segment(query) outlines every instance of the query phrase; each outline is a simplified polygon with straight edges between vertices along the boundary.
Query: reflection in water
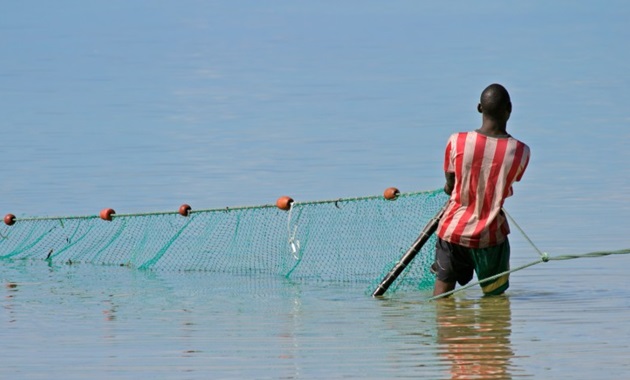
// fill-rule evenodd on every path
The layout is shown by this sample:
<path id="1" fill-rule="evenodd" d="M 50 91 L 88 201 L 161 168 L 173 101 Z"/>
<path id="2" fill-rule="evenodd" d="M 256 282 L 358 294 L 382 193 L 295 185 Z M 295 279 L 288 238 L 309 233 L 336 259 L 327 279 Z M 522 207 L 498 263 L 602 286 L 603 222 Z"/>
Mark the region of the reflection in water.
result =
<path id="1" fill-rule="evenodd" d="M 303 322 L 302 292 L 299 284 L 286 282 L 287 287 L 281 288 L 285 292 L 282 298 L 283 302 L 279 316 L 282 322 L 278 337 L 280 341 L 280 350 L 279 359 L 284 362 L 282 366 L 282 376 L 279 378 L 292 379 L 299 379 L 303 370 L 299 363 L 300 352 L 302 347 L 298 338 L 300 329 Z"/>
<path id="2" fill-rule="evenodd" d="M 109 321 L 113 321 L 116 320 L 116 314 L 118 309 L 118 305 L 116 303 L 114 299 L 114 295 L 110 295 L 107 299 L 103 301 L 105 307 L 102 311 L 103 315 L 105 316 L 105 320 Z"/>
<path id="3" fill-rule="evenodd" d="M 511 360 L 514 354 L 511 347 L 511 314 L 509 297 L 504 296 L 486 297 L 477 300 L 460 300 L 449 298 L 436 302 L 437 334 L 437 340 L 439 347 L 439 355 L 450 364 L 451 379 L 511 379 Z"/>
<path id="4" fill-rule="evenodd" d="M 17 283 L 8 282 L 4 285 L 7 290 L 7 294 L 5 297 L 3 304 L 3 308 L 7 311 L 8 315 L 8 323 L 12 323 L 16 322 L 16 317 L 14 307 L 15 302 L 14 298 L 18 289 Z"/>

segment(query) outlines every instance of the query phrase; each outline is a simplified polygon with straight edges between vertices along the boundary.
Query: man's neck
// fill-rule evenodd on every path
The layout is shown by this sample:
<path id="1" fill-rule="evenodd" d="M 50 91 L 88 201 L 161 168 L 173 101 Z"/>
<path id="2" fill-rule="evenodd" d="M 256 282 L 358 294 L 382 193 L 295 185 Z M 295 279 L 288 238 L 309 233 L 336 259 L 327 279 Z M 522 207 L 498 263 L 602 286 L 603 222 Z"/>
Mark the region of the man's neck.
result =
<path id="1" fill-rule="evenodd" d="M 507 124 L 506 122 L 498 122 L 494 120 L 484 119 L 481 127 L 476 131 L 487 136 L 496 137 L 508 137 L 510 136 L 507 132 L 506 128 Z"/>

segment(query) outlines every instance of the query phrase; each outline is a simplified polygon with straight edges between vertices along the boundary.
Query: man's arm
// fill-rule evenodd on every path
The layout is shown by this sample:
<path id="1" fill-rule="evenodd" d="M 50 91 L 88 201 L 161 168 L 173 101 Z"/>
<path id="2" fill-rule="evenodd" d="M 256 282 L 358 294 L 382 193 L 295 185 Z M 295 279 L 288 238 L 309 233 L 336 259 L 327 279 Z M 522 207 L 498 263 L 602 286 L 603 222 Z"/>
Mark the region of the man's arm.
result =
<path id="1" fill-rule="evenodd" d="M 455 182 L 455 173 L 449 172 L 445 172 L 446 182 L 445 187 L 444 185 L 444 190 L 446 194 L 451 195 L 452 192 L 454 188 Z"/>

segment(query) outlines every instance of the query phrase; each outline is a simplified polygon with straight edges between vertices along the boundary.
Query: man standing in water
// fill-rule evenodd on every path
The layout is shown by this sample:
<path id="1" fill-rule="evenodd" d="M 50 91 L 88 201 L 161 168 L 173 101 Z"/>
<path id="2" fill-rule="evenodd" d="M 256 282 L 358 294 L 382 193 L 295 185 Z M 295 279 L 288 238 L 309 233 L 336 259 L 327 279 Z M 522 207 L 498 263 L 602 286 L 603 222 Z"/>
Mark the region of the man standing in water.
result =
<path id="1" fill-rule="evenodd" d="M 445 192 L 450 195 L 450 200 L 437 228 L 436 260 L 432 267 L 436 275 L 434 296 L 453 290 L 456 284 L 464 285 L 472 279 L 474 269 L 480 281 L 509 269 L 510 248 L 508 239 L 509 225 L 502 208 L 505 199 L 513 194 L 512 185 L 521 179 L 529 161 L 530 151 L 528 146 L 508 134 L 506 130 L 512 107 L 508 91 L 501 84 L 492 84 L 483 90 L 477 109 L 482 115 L 482 127 L 474 131 L 457 133 L 450 136 L 446 148 L 444 166 L 446 178 Z M 509 276 L 505 275 L 480 285 L 485 295 L 502 294 L 509 286 Z"/>

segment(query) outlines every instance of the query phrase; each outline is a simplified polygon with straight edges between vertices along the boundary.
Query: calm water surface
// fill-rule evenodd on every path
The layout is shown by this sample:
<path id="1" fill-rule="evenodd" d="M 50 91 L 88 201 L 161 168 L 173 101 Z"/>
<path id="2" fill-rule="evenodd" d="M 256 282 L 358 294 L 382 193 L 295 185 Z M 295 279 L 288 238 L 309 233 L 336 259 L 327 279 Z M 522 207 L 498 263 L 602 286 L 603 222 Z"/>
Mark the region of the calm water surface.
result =
<path id="1" fill-rule="evenodd" d="M 168 379 L 237 378 L 466 378 L 490 379 L 531 378 L 598 378 L 605 364 L 607 376 L 623 379 L 630 369 L 626 358 L 630 350 L 625 329 L 629 315 L 630 292 L 623 288 L 611 288 L 606 284 L 624 279 L 623 258 L 609 258 L 608 283 L 593 281 L 576 286 L 568 281 L 550 282 L 558 273 L 541 271 L 515 276 L 512 289 L 507 296 L 482 298 L 475 289 L 442 302 L 425 302 L 428 292 L 397 294 L 385 300 L 374 300 L 364 294 L 365 284 L 292 283 L 282 279 L 255 276 L 235 277 L 214 273 L 146 273 L 123 268 L 30 264 L 19 263 L 4 269 L 4 274 L 13 280 L 4 286 L 0 316 L 3 343 L 0 347 L 2 378 L 134 378 L 145 376 Z M 573 267 L 569 269 L 583 277 L 598 271 Z"/>
<path id="2" fill-rule="evenodd" d="M 186 201 L 195 209 L 272 203 L 284 193 L 302 201 L 377 194 L 390 185 L 407 192 L 441 187 L 443 146 L 451 132 L 476 128 L 481 123 L 475 109 L 479 92 L 492 81 L 506 84 L 515 103 L 509 131 L 532 147 L 532 163 L 506 207 L 541 250 L 553 255 L 629 248 L 627 217 L 630 213 L 630 91 L 630 78 L 627 73 L 630 7 L 623 1 L 609 1 L 605 7 L 586 1 L 529 2 L 507 6 L 497 1 L 436 3 L 411 1 L 288 2 L 112 1 L 11 2 L 4 4 L 0 24 L 0 93 L 3 158 L 0 168 L 0 212 L 21 215 L 91 215 L 108 206 L 120 213 L 173 210 Z M 512 275 L 512 287 L 505 297 L 483 298 L 475 287 L 443 303 L 425 302 L 429 292 L 403 292 L 376 301 L 365 293 L 370 283 L 294 283 L 285 279 L 255 276 L 233 277 L 218 273 L 173 273 L 133 271 L 127 268 L 14 262 L 0 262 L 1 300 L 0 318 L 0 377 L 18 379 L 150 378 L 161 379 L 250 378 L 496 378 L 629 378 L 630 292 L 625 271 L 630 257 L 615 256 L 541 264 Z M 513 227 L 513 267 L 536 260 L 537 253 Z"/>

